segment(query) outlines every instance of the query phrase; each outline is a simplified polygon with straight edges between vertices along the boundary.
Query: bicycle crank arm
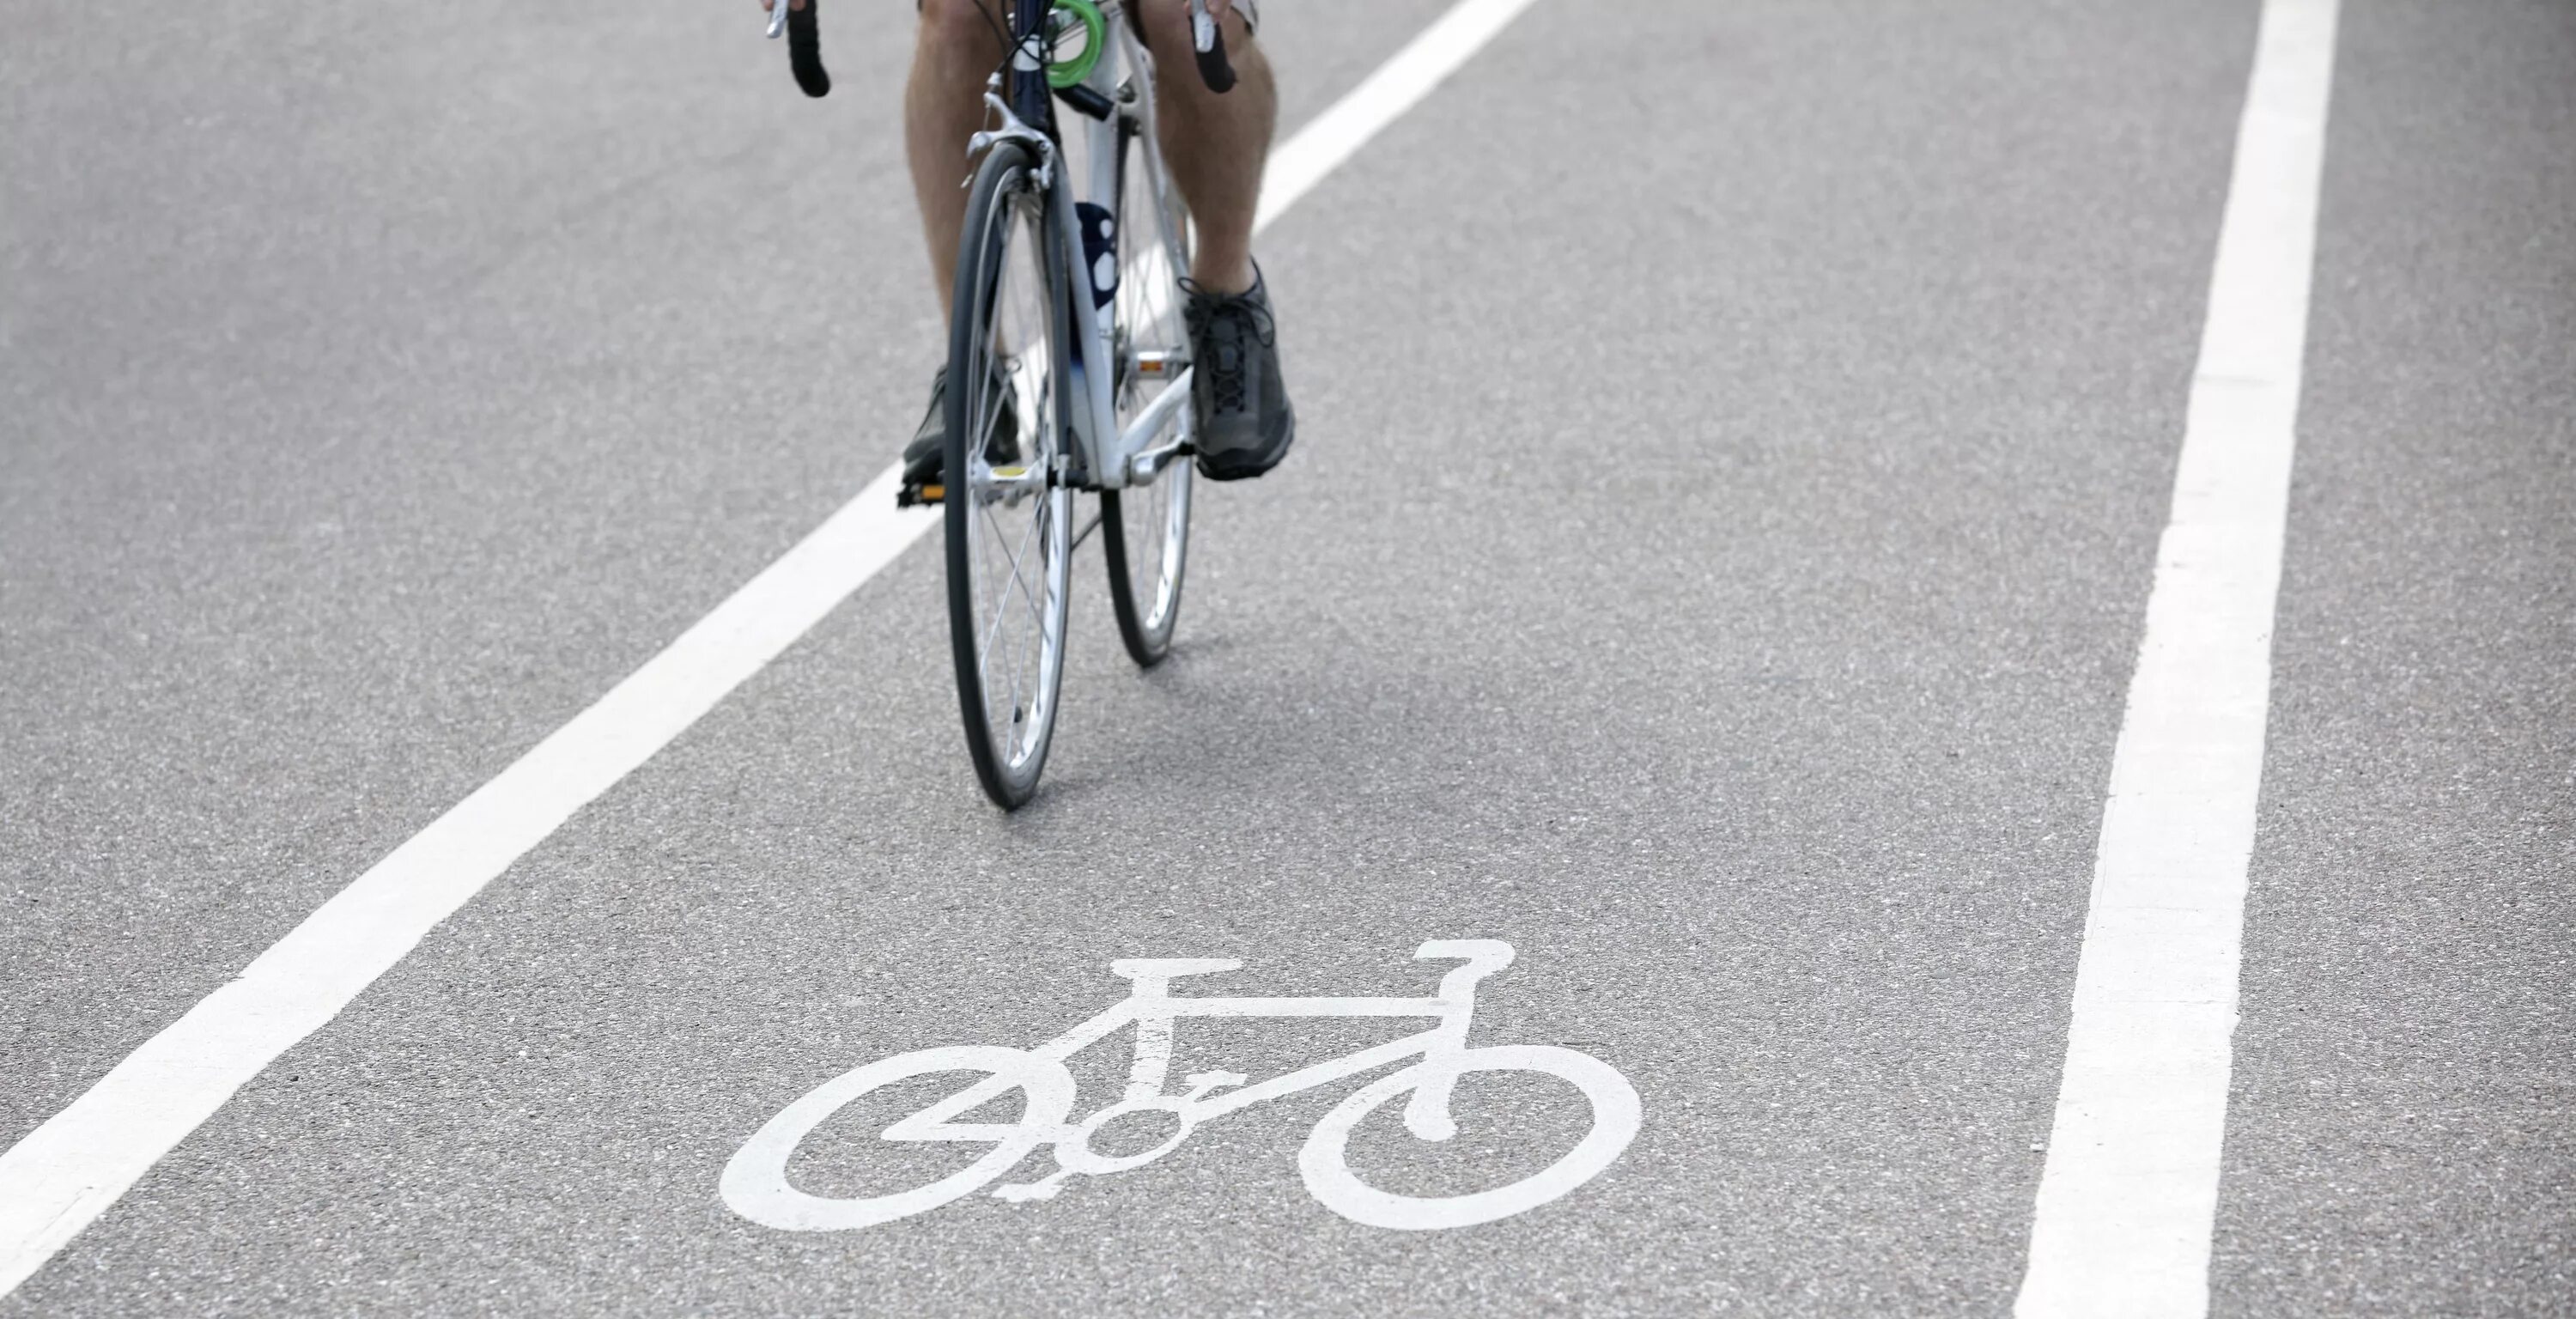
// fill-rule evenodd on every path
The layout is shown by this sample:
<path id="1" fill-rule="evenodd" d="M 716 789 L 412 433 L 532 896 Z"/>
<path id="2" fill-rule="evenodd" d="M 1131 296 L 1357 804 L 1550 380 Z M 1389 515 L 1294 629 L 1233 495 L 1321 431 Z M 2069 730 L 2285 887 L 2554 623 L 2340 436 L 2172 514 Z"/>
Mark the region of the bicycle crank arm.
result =
<path id="1" fill-rule="evenodd" d="M 1179 440 L 1169 444 L 1135 454 L 1129 461 L 1129 486 L 1149 485 L 1173 461 L 1189 452 L 1189 446 Z"/>
<path id="2" fill-rule="evenodd" d="M 1139 485 L 1151 482 L 1167 464 L 1186 449 L 1188 437 L 1185 433 L 1168 444 L 1149 449 L 1143 447 L 1152 437 L 1172 422 L 1175 415 L 1192 401 L 1193 379 L 1190 368 L 1183 366 L 1170 384 L 1127 428 L 1120 440 L 1120 450 L 1129 455 L 1125 460 L 1127 475 L 1126 484 Z M 1171 369 L 1166 362 L 1156 374 Z"/>

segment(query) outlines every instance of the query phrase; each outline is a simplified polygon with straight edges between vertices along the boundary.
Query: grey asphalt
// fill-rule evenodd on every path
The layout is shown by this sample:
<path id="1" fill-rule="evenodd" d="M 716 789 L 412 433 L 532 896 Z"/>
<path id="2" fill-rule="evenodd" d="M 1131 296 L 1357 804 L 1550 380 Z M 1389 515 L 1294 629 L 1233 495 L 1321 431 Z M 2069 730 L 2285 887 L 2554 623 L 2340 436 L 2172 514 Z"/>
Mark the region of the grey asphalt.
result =
<path id="1" fill-rule="evenodd" d="M 2254 26 L 2250 3 L 1542 3 L 1309 197 L 1264 239 L 1304 438 L 1279 473 L 1205 497 L 1176 658 L 1141 677 L 1122 658 L 1086 551 L 1062 728 L 1040 800 L 1007 819 L 983 806 L 957 739 L 937 557 L 916 549 L 632 778 L 580 814 L 174 1152 L 0 1312 L 1999 1314 L 2015 1286 L 2054 1095 L 2098 813 L 2168 492 Z M 894 130 L 906 18 L 834 8 L 835 98 L 797 98 L 747 4 L 156 7 L 107 32 L 89 9 L 7 0 L 0 26 L 0 1141 L 21 1137 L 381 856 L 573 715 L 841 503 L 910 432 L 939 336 Z M 2569 920 L 2576 648 L 2576 221 L 2576 8 L 2347 0 L 2212 1291 L 2219 1314 L 2567 1314 L 2576 1174 Z M 1478 1040 L 1578 1046 L 1635 1083 L 1646 1121 L 1624 1158 L 1563 1201 L 1484 1228 L 1402 1235 L 1349 1224 L 1306 1195 L 1295 1155 L 1333 1091 L 1229 1117 L 1154 1166 L 1023 1205 L 980 1197 L 863 1233 L 792 1236 L 736 1219 L 714 1194 L 723 1161 L 789 1099 L 860 1061 L 939 1044 L 1037 1044 L 1110 1003 L 1119 956 L 1241 956 L 1247 993 L 1423 993 L 1419 941 L 1504 937 L 1521 959 L 1479 995 Z M 1441 4 L 1311 0 L 1266 15 L 1290 125 L 1332 102 Z M 1181 1063 L 1274 1072 L 1384 1035 L 1185 1028 Z M 1461 1104 L 1544 1143 L 1565 1118 L 1547 1092 L 1493 1089 Z M 1502 1136 L 1393 1173 L 1464 1186 L 1530 1157 Z M 857 1123 L 804 1171 L 858 1177 Z"/>

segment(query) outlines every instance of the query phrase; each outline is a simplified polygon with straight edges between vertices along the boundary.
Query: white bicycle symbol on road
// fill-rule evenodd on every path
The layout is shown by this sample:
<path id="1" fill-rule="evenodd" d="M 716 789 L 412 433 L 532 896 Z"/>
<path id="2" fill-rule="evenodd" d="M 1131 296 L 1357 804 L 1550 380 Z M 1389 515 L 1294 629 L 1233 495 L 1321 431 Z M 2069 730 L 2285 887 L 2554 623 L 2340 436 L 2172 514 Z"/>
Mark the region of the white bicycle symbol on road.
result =
<path id="1" fill-rule="evenodd" d="M 1188 998 L 1168 993 L 1173 979 L 1237 970 L 1242 962 L 1228 959 L 1128 959 L 1112 962 L 1111 972 L 1132 982 L 1129 997 L 1037 1049 L 965 1045 L 926 1049 L 869 1063 L 835 1077 L 793 1102 L 752 1135 L 726 1166 L 719 1185 L 725 1204 L 753 1222 L 794 1232 L 856 1229 L 919 1214 L 972 1194 L 1006 1174 L 1039 1146 L 1052 1143 L 1057 1170 L 1038 1181 L 1001 1186 L 993 1194 L 1011 1202 L 1052 1199 L 1070 1178 L 1130 1172 L 1172 1153 L 1204 1122 L 1412 1057 L 1417 1061 L 1360 1087 L 1318 1121 L 1301 1150 L 1299 1165 L 1307 1190 L 1329 1209 L 1363 1225 L 1406 1230 L 1453 1228 L 1501 1219 L 1554 1200 L 1590 1180 L 1619 1157 L 1641 1126 L 1640 1098 L 1619 1071 L 1584 1053 L 1551 1045 L 1467 1046 L 1475 984 L 1511 963 L 1513 947 L 1496 940 L 1440 940 L 1422 943 L 1415 957 L 1464 963 L 1444 974 L 1434 998 Z M 1576 1086 L 1592 1108 L 1589 1132 L 1546 1168 L 1500 1187 L 1456 1196 L 1406 1196 L 1373 1189 L 1350 1171 L 1346 1150 L 1354 1127 L 1389 1099 L 1410 1092 L 1403 1124 L 1423 1141 L 1445 1141 L 1458 1133 L 1449 1105 L 1457 1078 L 1472 1072 L 1521 1072 L 1555 1077 Z M 822 1123 L 859 1098 L 893 1083 L 943 1072 L 983 1072 L 987 1078 L 882 1130 L 884 1141 L 983 1143 L 993 1147 L 972 1164 L 929 1185 L 889 1194 L 838 1198 L 805 1193 L 788 1183 L 787 1166 L 801 1143 Z M 1191 1073 L 1181 1094 L 1165 1091 L 1176 1020 L 1186 1017 L 1259 1018 L 1435 1017 L 1431 1029 L 1254 1084 L 1237 1072 Z M 1131 1023 L 1136 1027 L 1133 1062 L 1123 1098 L 1078 1122 L 1068 1122 L 1077 1086 L 1065 1060 Z M 1149 1150 L 1115 1155 L 1093 1148 L 1094 1135 L 1122 1116 L 1157 1111 L 1177 1120 L 1177 1130 Z M 1017 1088 L 1025 1097 L 1018 1122 L 955 1121 Z"/>

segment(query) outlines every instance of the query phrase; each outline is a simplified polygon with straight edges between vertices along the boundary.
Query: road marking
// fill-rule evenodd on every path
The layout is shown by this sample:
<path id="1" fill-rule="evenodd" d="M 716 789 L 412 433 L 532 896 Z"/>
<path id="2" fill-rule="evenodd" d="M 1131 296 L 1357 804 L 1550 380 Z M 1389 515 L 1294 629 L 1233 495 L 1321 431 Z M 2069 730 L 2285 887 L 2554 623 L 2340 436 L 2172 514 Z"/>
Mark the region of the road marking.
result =
<path id="1" fill-rule="evenodd" d="M 1173 958 L 1113 961 L 1112 972 L 1131 981 L 1128 997 L 1034 1050 L 969 1045 L 936 1047 L 878 1060 L 832 1077 L 792 1102 L 748 1138 L 718 1179 L 720 1196 L 737 1214 L 780 1231 L 852 1231 L 927 1212 L 984 1189 L 1040 1146 L 1052 1144 L 1057 1170 L 1038 1181 L 1001 1186 L 993 1196 L 1020 1203 L 1053 1199 L 1074 1176 L 1110 1176 L 1134 1170 L 1174 1152 L 1200 1124 L 1262 1103 L 1346 1080 L 1401 1060 L 1412 1062 L 1361 1087 L 1320 1118 L 1300 1152 L 1299 1167 L 1309 1194 L 1331 1211 L 1372 1227 L 1415 1231 L 1457 1228 L 1507 1218 L 1561 1198 L 1616 1161 L 1640 1129 L 1643 1109 L 1634 1088 L 1619 1071 L 1585 1053 L 1554 1046 L 1468 1046 L 1476 985 L 1514 960 L 1513 947 L 1497 940 L 1433 940 L 1418 947 L 1416 959 L 1460 961 L 1428 998 L 1173 996 L 1171 980 L 1240 969 L 1233 959 Z M 1546 1075 L 1575 1087 L 1592 1111 L 1586 1135 L 1542 1169 L 1480 1192 L 1419 1197 L 1369 1187 L 1348 1167 L 1347 1140 L 1361 1121 L 1396 1095 L 1408 1095 L 1403 1123 L 1420 1140 L 1440 1142 L 1460 1134 L 1449 1105 L 1458 1078 L 1478 1071 Z M 987 1078 L 882 1129 L 884 1141 L 986 1143 L 994 1148 L 964 1169 L 921 1188 L 862 1196 L 821 1196 L 796 1189 L 787 1177 L 797 1149 L 816 1128 L 865 1095 L 899 1081 L 958 1071 L 987 1073 Z M 1176 1095 L 1166 1086 L 1177 1021 L 1186 1018 L 1286 1020 L 1432 1018 L 1432 1028 L 1257 1083 L 1231 1070 L 1192 1073 Z M 1132 1060 L 1123 1096 L 1077 1123 L 1069 1119 L 1078 1088 L 1065 1060 L 1132 1025 Z M 1091 1145 L 1104 1126 L 1141 1112 L 1167 1115 L 1175 1129 L 1157 1145 L 1141 1152 L 1108 1156 Z M 960 1122 L 1015 1089 L 1023 1095 L 1017 1120 Z M 1477 1132 L 1483 1148 L 1516 1134 L 1507 1127 Z"/>
<path id="2" fill-rule="evenodd" d="M 2141 650 L 2115 752 L 2075 990 L 2067 1054 L 2016 1313 L 2023 1318 L 2204 1315 L 2237 1005 L 2243 907 L 2262 769 L 2273 626 L 2299 399 L 2337 15 L 2337 0 L 2265 0 L 2216 257 L 2168 528 L 2161 539 Z"/>
<path id="3" fill-rule="evenodd" d="M 127 1057 L 83 1095 L 0 1156 L 0 1297 L 13 1291 L 272 1061 L 328 1022 L 446 918 L 578 811 L 637 768 L 798 639 L 939 521 L 930 511 L 895 508 L 900 466 L 888 468 L 823 524 L 595 703 L 351 883 L 230 981 Z M 1255 231 L 1272 221 L 1487 42 L 1533 0 L 1462 0 L 1380 70 L 1273 151 Z"/>

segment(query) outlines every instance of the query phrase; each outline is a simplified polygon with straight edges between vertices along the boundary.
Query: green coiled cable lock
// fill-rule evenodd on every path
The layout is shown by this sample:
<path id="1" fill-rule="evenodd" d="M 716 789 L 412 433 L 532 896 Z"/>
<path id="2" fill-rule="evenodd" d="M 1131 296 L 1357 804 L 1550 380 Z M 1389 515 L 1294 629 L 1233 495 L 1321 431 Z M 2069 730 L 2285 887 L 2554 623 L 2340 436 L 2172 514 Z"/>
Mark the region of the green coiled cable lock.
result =
<path id="1" fill-rule="evenodd" d="M 1106 40 L 1106 25 L 1103 15 L 1094 0 L 1055 0 L 1054 13 L 1068 15 L 1081 24 L 1085 34 L 1084 48 L 1071 62 L 1050 62 L 1048 78 L 1051 87 L 1061 90 L 1080 84 L 1088 77 L 1104 52 Z M 1066 29 L 1058 28 L 1058 36 Z"/>

